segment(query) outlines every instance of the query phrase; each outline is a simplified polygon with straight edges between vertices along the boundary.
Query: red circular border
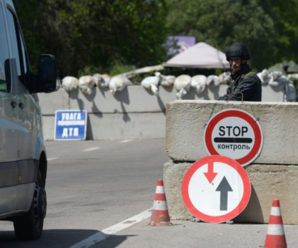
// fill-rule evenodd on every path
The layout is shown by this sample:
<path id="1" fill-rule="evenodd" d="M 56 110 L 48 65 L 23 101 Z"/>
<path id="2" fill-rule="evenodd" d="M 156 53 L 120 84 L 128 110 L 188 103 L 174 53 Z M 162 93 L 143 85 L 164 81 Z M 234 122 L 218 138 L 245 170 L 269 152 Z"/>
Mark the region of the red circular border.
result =
<path id="1" fill-rule="evenodd" d="M 259 154 L 261 149 L 262 139 L 263 141 L 262 136 L 261 129 L 259 125 L 255 119 L 249 114 L 241 110 L 236 110 L 232 109 L 234 110 L 225 110 L 215 115 L 208 123 L 205 130 L 205 146 L 210 155 L 219 155 L 219 154 L 215 149 L 212 142 L 212 133 L 215 126 L 218 122 L 225 118 L 230 117 L 238 117 L 243 119 L 248 122 L 251 126 L 254 132 L 255 136 L 255 142 L 253 147 L 251 151 L 245 156 L 235 160 L 238 162 L 242 165 L 246 165 L 253 161 Z"/>
<path id="2" fill-rule="evenodd" d="M 220 223 L 228 221 L 234 218 L 240 214 L 246 207 L 249 201 L 251 194 L 251 185 L 250 180 L 245 170 L 237 161 L 227 157 L 218 155 L 211 155 L 213 156 L 208 156 L 201 159 L 195 162 L 188 170 L 185 174 L 182 183 L 182 194 L 183 200 L 186 206 L 192 214 L 200 220 L 207 222 L 214 223 Z M 189 187 L 189 183 L 194 173 L 201 167 L 209 163 L 210 162 L 221 162 L 226 164 L 230 166 L 236 170 L 239 174 L 242 180 L 244 189 L 243 195 L 237 207 L 228 213 L 220 216 L 213 216 L 207 215 L 195 208 L 191 201 L 189 197 L 188 189 Z"/>

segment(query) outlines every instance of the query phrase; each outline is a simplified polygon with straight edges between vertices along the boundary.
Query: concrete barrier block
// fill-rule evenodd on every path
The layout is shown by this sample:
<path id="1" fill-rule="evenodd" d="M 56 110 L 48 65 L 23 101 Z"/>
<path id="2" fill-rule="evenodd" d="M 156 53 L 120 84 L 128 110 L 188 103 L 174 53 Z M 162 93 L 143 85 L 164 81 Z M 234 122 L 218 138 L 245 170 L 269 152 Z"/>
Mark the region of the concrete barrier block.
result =
<path id="1" fill-rule="evenodd" d="M 95 140 L 99 139 L 108 140 L 131 139 L 154 138 L 163 138 L 165 135 L 165 118 L 164 114 L 160 113 L 141 114 L 131 113 L 126 113 L 124 114 L 106 114 L 102 115 L 98 114 L 88 114 L 87 125 L 87 130 L 86 139 L 91 140 Z M 55 116 L 42 116 L 43 126 L 43 132 L 45 140 L 54 140 Z M 156 123 L 163 123 L 163 125 L 156 125 Z"/>
<path id="2" fill-rule="evenodd" d="M 155 138 L 161 138 L 165 136 L 165 117 L 164 113 L 160 112 L 158 113 L 128 113 L 106 114 L 88 114 L 87 139 L 102 139 L 107 140 L 130 139 Z"/>
<path id="3" fill-rule="evenodd" d="M 107 88 L 94 88 L 90 95 L 87 94 L 78 89 L 69 93 L 70 109 L 85 109 L 89 113 L 108 113 L 131 112 L 155 112 L 164 111 L 166 108 L 166 103 L 176 100 L 176 95 L 177 91 L 172 87 L 165 87 L 159 86 L 159 95 L 154 95 L 142 86 L 138 85 L 132 85 L 127 87 L 122 91 L 118 92 L 113 96 Z M 221 95 L 225 94 L 227 86 L 222 84 L 220 87 L 211 86 L 205 89 L 206 90 L 199 94 L 198 95 L 194 89 L 190 89 L 187 94 L 182 97 L 184 99 L 198 99 L 213 100 L 217 98 Z"/>
<path id="4" fill-rule="evenodd" d="M 43 115 L 42 117 L 43 127 L 43 135 L 45 140 L 53 140 L 54 138 L 55 121 L 55 116 L 52 115 L 50 116 Z"/>
<path id="5" fill-rule="evenodd" d="M 63 89 L 48 94 L 42 93 L 38 94 L 39 101 L 44 121 L 44 135 L 46 139 L 53 139 L 54 128 L 54 116 L 56 110 L 63 110 L 72 109 L 87 110 L 88 113 L 100 117 L 103 127 L 108 123 L 115 127 L 115 131 L 108 135 L 97 135 L 97 131 L 93 134 L 91 129 L 99 130 L 97 126 L 89 126 L 87 138 L 104 137 L 112 137 L 116 139 L 114 134 L 119 134 L 119 139 L 121 139 L 129 133 L 133 137 L 141 138 L 145 137 L 149 138 L 164 137 L 166 104 L 175 100 L 177 91 L 172 87 L 160 87 L 159 95 L 154 95 L 139 85 L 132 85 L 127 87 L 124 91 L 112 95 L 108 89 L 104 89 L 94 88 L 90 95 L 82 93 L 82 91 L 78 89 L 68 93 Z M 220 85 L 219 87 L 211 86 L 207 88 L 202 93 L 198 94 L 192 88 L 187 94 L 183 96 L 183 99 L 200 99 L 211 100 L 215 99 L 219 96 L 225 94 L 227 85 Z M 127 127 L 136 126 L 137 133 L 119 131 L 118 127 Z M 136 113 L 142 114 L 145 118 L 138 117 L 131 122 L 126 117 Z M 155 116 L 159 116 L 158 118 L 154 117 L 155 122 L 150 121 L 150 115 Z M 277 90 L 275 90 L 276 97 L 283 94 Z M 118 125 L 114 125 L 112 120 L 119 121 Z M 151 129 L 148 127 L 149 123 L 154 126 Z M 119 115 L 127 116 L 119 119 Z M 267 86 L 267 90 L 273 90 Z M 116 115 L 113 117 L 109 116 L 112 114 Z M 152 131 L 150 136 L 148 130 Z M 101 129 L 100 133 L 105 132 Z M 97 121 L 93 122 L 97 125 Z M 197 142 L 193 145 L 198 145 Z M 53 123 L 46 123 L 49 121 Z"/>
<path id="6" fill-rule="evenodd" d="M 87 130 L 86 139 L 91 140 L 95 140 L 99 139 L 108 140 L 131 139 L 154 138 L 161 138 L 165 137 L 165 117 L 164 113 L 160 112 L 161 113 L 148 113 L 144 114 L 134 113 L 103 114 L 88 114 L 87 121 Z M 44 140 L 54 140 L 55 119 L 55 115 L 42 115 L 43 127 Z M 160 123 L 157 126 L 156 123 Z"/>
<path id="7" fill-rule="evenodd" d="M 176 100 L 176 95 L 177 91 L 172 87 L 160 87 L 159 94 L 156 96 L 139 85 L 131 85 L 122 91 L 112 95 L 107 88 L 94 88 L 89 95 L 78 89 L 72 91 L 68 93 L 62 88 L 55 92 L 49 93 L 39 93 L 38 96 L 42 112 L 45 115 L 54 114 L 56 110 L 71 109 L 81 109 L 87 110 L 88 113 L 107 113 L 130 112 L 150 112 L 165 111 L 167 103 Z M 193 88 L 187 94 L 183 96 L 183 100 L 191 100 L 195 99 L 202 100 L 214 100 L 226 93 L 227 85 L 221 85 L 218 87 L 211 85 L 201 93 L 197 94 Z M 281 88 L 279 87 L 273 88 L 269 86 L 263 86 L 263 101 L 283 101 L 285 97 Z"/>
<path id="8" fill-rule="evenodd" d="M 87 130 L 86 139 L 91 140 L 95 140 L 99 139 L 108 140 L 131 139 L 154 138 L 161 138 L 165 137 L 165 114 L 161 112 L 159 113 L 149 113 L 145 114 L 131 113 L 105 114 L 88 114 L 87 123 Z M 55 115 L 48 116 L 44 115 L 43 117 L 42 115 L 44 140 L 54 140 L 55 119 Z M 160 125 L 156 125 L 157 122 Z"/>
<path id="9" fill-rule="evenodd" d="M 196 217 L 193 217 L 184 204 L 181 192 L 181 188 L 183 177 L 190 165 L 189 163 L 183 163 L 175 164 L 171 161 L 164 164 L 163 171 L 163 179 L 164 183 L 167 202 L 169 214 L 171 219 L 180 220 L 191 220 Z"/>
<path id="10" fill-rule="evenodd" d="M 209 154 L 207 152 L 204 145 L 204 130 L 206 125 L 211 117 L 222 110 L 232 108 L 241 109 L 247 111 L 259 120 L 263 134 L 263 148 L 259 156 L 254 163 L 281 164 L 296 164 L 298 160 L 298 155 L 297 151 L 298 143 L 298 133 L 296 130 L 298 115 L 298 103 L 244 102 L 204 101 L 187 100 L 185 101 L 175 101 L 167 104 L 166 129 L 166 149 L 170 158 L 175 161 L 195 161 Z"/>
<path id="11" fill-rule="evenodd" d="M 242 223 L 246 222 L 251 223 L 268 223 L 273 199 L 279 199 L 281 206 L 282 216 L 284 224 L 298 224 L 298 211 L 297 207 L 298 197 L 298 166 L 288 165 L 278 165 L 252 164 L 246 168 L 252 187 L 252 192 L 250 200 L 245 210 L 238 216 L 233 221 Z M 171 161 L 164 164 L 164 182 L 169 212 L 171 219 L 180 219 L 187 220 L 194 218 L 190 213 L 184 204 L 181 194 L 181 188 L 184 175 L 192 164 L 193 163 L 174 163 Z"/>
<path id="12" fill-rule="evenodd" d="M 165 111 L 167 102 L 175 100 L 175 95 L 172 87 L 168 88 L 160 87 L 160 93 L 156 96 L 146 90 L 142 86 L 136 85 L 126 87 L 122 92 L 117 92 L 113 96 L 108 89 L 101 89 L 95 88 L 90 95 L 82 93 L 79 89 L 70 93 L 70 109 L 85 109 L 89 113 L 112 113 L 135 112 L 158 112 Z"/>
<path id="13" fill-rule="evenodd" d="M 54 115 L 56 110 L 64 110 L 69 109 L 69 97 L 67 92 L 63 89 L 59 89 L 58 91 L 50 93 L 38 93 L 39 104 L 41 108 L 42 115 Z"/>
<path id="14" fill-rule="evenodd" d="M 298 210 L 297 206 L 298 198 L 298 165 L 279 165 L 257 164 L 251 164 L 246 169 L 252 184 L 252 194 L 249 202 L 246 208 L 234 221 L 237 222 L 268 223 L 269 219 L 273 199 L 278 199 L 280 202 L 283 221 L 284 224 L 298 224 Z"/>

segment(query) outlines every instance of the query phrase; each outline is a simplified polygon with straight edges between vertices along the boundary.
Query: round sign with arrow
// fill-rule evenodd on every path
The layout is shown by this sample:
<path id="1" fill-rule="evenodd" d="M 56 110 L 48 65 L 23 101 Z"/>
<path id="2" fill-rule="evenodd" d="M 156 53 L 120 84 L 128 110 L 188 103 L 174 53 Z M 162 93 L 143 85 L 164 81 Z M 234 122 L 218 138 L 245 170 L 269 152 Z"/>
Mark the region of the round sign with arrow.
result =
<path id="1" fill-rule="evenodd" d="M 228 221 L 239 215 L 246 207 L 250 198 L 251 192 L 251 186 L 249 178 L 244 168 L 236 161 L 228 157 L 216 155 L 212 155 L 197 161 L 191 166 L 184 176 L 182 184 L 182 194 L 183 200 L 186 206 L 193 215 L 202 221 L 214 223 L 219 223 Z"/>

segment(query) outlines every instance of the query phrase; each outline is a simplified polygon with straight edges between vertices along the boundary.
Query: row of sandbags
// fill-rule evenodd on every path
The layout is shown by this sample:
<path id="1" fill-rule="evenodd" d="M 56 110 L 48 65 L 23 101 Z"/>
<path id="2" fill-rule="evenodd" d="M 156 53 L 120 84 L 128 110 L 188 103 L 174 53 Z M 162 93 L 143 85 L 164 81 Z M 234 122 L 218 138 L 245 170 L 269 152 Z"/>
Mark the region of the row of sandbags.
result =
<path id="1" fill-rule="evenodd" d="M 286 97 L 286 99 L 284 100 L 291 102 L 296 101 L 296 89 L 292 82 L 293 80 L 297 80 L 298 79 L 298 75 L 294 74 L 290 74 L 286 76 L 280 71 L 276 71 L 270 72 L 269 70 L 265 69 L 258 73 L 257 74 L 263 85 L 265 86 L 269 85 L 273 88 L 277 88 L 282 89 Z"/>
<path id="2" fill-rule="evenodd" d="M 190 88 L 194 88 L 198 94 L 202 93 L 208 86 L 212 86 L 218 87 L 220 84 L 227 83 L 230 77 L 230 73 L 227 72 L 223 73 L 218 76 L 214 75 L 204 76 L 206 75 L 196 75 L 192 77 L 188 75 L 184 74 L 177 77 L 173 76 L 167 76 L 163 75 L 156 71 L 155 76 L 153 76 L 144 78 L 141 82 L 141 85 L 145 88 L 152 91 L 153 95 L 158 93 L 158 88 L 160 85 L 165 87 L 174 86 L 177 92 L 177 99 L 181 99 L 190 89 Z"/>
<path id="3" fill-rule="evenodd" d="M 171 75 L 163 75 L 159 72 L 155 72 L 154 76 L 145 77 L 141 82 L 142 86 L 154 95 L 158 94 L 160 86 L 167 87 L 173 86 L 176 90 L 177 99 L 181 99 L 193 87 L 198 94 L 203 92 L 206 88 L 211 86 L 216 87 L 222 84 L 226 84 L 231 80 L 229 72 L 225 72 L 219 75 L 208 75 L 210 76 L 200 75 L 191 76 L 184 74 L 176 77 Z M 62 83 L 62 87 L 67 91 L 71 91 L 78 88 L 89 95 L 94 87 L 104 88 L 108 88 L 112 94 L 123 90 L 127 86 L 132 84 L 129 78 L 124 75 L 120 75 L 112 77 L 106 74 L 96 74 L 92 75 L 88 75 L 77 78 L 70 76 L 63 78 Z M 264 86 L 268 85 L 272 87 L 284 87 L 284 91 L 287 96 L 287 101 L 296 101 L 296 90 L 289 77 L 284 76 L 280 71 L 269 72 L 266 68 L 264 70 L 258 73 L 257 74 Z"/>
<path id="4" fill-rule="evenodd" d="M 203 75 L 197 75 L 192 77 L 188 75 L 184 74 L 177 77 L 170 75 L 163 75 L 159 72 L 155 72 L 155 75 L 144 78 L 140 84 L 154 95 L 158 94 L 159 86 L 168 87 L 174 86 L 177 92 L 177 98 L 180 99 L 189 91 L 191 87 L 195 88 L 197 93 L 204 92 L 205 88 L 211 85 L 218 86 L 223 83 L 227 83 L 229 79 L 229 73 L 225 72 L 218 76 L 214 75 L 207 76 Z M 111 77 L 106 74 L 96 74 L 92 75 L 81 76 L 80 78 L 76 78 L 72 76 L 67 76 L 62 79 L 62 88 L 69 92 L 78 88 L 89 95 L 94 87 L 104 88 L 108 88 L 112 94 L 121 91 L 128 85 L 132 84 L 130 80 L 124 75 L 120 75 Z"/>
<path id="5" fill-rule="evenodd" d="M 110 77 L 109 75 L 105 74 L 93 74 L 95 75 L 90 75 L 82 76 L 78 78 L 71 76 L 67 76 L 62 79 L 62 88 L 66 90 L 68 92 L 75 90 L 78 88 L 87 94 L 91 94 L 93 88 L 97 87 L 102 88 L 109 88 L 112 94 L 114 94 L 118 91 L 122 91 L 126 86 L 131 84 L 131 81 L 125 76 L 121 76 Z"/>

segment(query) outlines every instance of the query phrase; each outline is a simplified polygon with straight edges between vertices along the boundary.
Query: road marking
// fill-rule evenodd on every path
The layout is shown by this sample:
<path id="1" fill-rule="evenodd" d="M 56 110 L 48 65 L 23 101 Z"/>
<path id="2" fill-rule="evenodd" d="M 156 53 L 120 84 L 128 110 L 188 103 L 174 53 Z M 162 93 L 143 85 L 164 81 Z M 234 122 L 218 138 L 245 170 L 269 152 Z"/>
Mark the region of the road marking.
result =
<path id="1" fill-rule="evenodd" d="M 47 161 L 49 161 L 57 159 L 57 157 L 53 157 L 51 158 L 47 158 Z"/>
<path id="2" fill-rule="evenodd" d="M 152 208 L 150 208 L 134 216 L 114 225 L 96 233 L 81 241 L 69 247 L 70 248 L 88 248 L 106 239 L 112 234 L 114 234 L 123 230 L 146 219 L 150 217 L 151 216 Z"/>
<path id="3" fill-rule="evenodd" d="M 99 147 L 91 147 L 83 150 L 84 152 L 88 152 L 98 150 L 101 148 Z"/>
<path id="4" fill-rule="evenodd" d="M 150 208 L 136 215 L 121 222 L 103 230 L 102 231 L 107 234 L 113 234 L 123 230 L 129 227 L 146 219 L 150 217 L 152 213 L 152 209 Z"/>
<path id="5" fill-rule="evenodd" d="M 132 139 L 127 139 L 120 141 L 120 143 L 127 143 L 132 141 Z"/>

